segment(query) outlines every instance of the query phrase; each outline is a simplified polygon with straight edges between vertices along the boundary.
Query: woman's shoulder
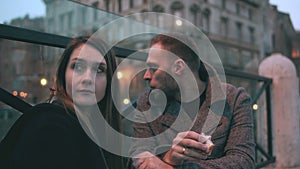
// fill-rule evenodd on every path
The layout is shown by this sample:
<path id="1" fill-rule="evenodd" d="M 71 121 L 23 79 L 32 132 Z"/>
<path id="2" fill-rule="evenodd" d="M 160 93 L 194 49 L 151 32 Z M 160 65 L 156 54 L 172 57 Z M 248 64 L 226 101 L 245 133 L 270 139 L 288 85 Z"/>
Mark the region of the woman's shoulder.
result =
<path id="1" fill-rule="evenodd" d="M 63 107 L 65 106 L 53 103 L 41 103 L 36 105 L 35 105 L 28 109 L 23 113 L 24 115 L 29 114 L 45 115 L 54 116 L 67 116 L 70 112 L 70 114 L 74 113 L 70 110 Z"/>
<path id="2" fill-rule="evenodd" d="M 19 119 L 28 125 L 25 126 L 32 127 L 52 126 L 60 126 L 65 128 L 68 127 L 73 127 L 73 126 L 78 124 L 78 122 L 75 116 L 73 115 L 74 113 L 68 110 L 61 106 L 55 104 L 49 103 L 42 103 L 31 107 L 31 108 L 27 109 Z"/>
<path id="3" fill-rule="evenodd" d="M 23 115 L 19 118 L 17 123 L 12 127 L 12 133 L 19 133 L 17 137 L 18 143 L 26 145 L 28 144 L 32 145 L 36 142 L 40 142 L 46 144 L 53 142 L 58 139 L 62 139 L 79 140 L 76 138 L 81 138 L 83 132 L 77 119 L 71 115 L 62 107 L 50 103 L 43 103 L 34 106 L 25 111 Z"/>
<path id="4" fill-rule="evenodd" d="M 51 103 L 41 103 L 36 105 L 35 105 L 25 111 L 24 114 L 34 112 L 62 112 L 67 111 L 63 108 L 64 107 L 57 104 Z"/>

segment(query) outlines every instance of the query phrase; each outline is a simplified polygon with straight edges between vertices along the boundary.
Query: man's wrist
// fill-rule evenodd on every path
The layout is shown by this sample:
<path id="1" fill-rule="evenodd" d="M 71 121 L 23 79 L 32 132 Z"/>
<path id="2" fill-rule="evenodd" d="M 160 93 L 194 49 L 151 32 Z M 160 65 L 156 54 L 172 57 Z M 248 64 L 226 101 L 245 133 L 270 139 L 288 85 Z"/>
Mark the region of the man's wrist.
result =
<path id="1" fill-rule="evenodd" d="M 173 167 L 175 167 L 179 165 L 181 164 L 175 163 L 170 159 L 170 152 L 171 154 L 170 149 L 164 156 L 162 159 L 162 161 L 169 165 Z"/>

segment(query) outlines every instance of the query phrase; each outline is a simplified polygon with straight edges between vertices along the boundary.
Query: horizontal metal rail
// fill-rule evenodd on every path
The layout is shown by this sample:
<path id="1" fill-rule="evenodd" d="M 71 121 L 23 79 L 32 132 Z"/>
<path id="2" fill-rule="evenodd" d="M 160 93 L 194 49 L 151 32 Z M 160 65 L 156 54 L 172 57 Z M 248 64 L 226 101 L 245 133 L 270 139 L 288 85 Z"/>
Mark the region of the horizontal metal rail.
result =
<path id="1" fill-rule="evenodd" d="M 16 27 L 2 24 L 0 24 L 0 38 L 11 40 L 15 40 L 18 41 L 31 43 L 36 44 L 63 48 L 70 42 L 71 38 L 63 36 L 52 34 L 37 31 L 33 30 Z"/>
<path id="2" fill-rule="evenodd" d="M 23 100 L 13 95 L 2 88 L 0 86 L 0 101 L 4 103 L 21 112 L 23 112 L 27 109 L 31 107 L 31 105 Z"/>
<path id="3" fill-rule="evenodd" d="M 5 39 L 18 41 L 22 42 L 26 42 L 34 44 L 43 45 L 54 47 L 65 48 L 72 38 L 53 34 L 36 31 L 28 29 L 21 28 L 8 25 L 0 24 L 0 38 Z M 117 47 L 113 47 L 113 49 L 118 57 L 125 58 L 130 55 L 136 52 L 137 51 L 133 50 Z M 134 59 L 141 60 L 146 60 L 146 56 L 145 53 L 140 52 L 139 56 L 138 58 L 135 54 L 130 58 Z"/>

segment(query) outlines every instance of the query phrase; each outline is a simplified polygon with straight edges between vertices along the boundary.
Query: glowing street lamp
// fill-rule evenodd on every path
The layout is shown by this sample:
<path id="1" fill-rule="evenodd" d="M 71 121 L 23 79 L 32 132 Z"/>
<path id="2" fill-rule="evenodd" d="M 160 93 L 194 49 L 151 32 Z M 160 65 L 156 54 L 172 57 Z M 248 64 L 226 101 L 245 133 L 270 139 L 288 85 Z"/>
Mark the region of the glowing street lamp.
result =
<path id="1" fill-rule="evenodd" d="M 177 18 L 176 23 L 177 26 L 181 26 L 182 24 L 182 22 L 179 18 L 178 20 Z"/>
<path id="2" fill-rule="evenodd" d="M 42 86 L 46 86 L 48 82 L 46 78 L 41 78 L 40 83 Z"/>

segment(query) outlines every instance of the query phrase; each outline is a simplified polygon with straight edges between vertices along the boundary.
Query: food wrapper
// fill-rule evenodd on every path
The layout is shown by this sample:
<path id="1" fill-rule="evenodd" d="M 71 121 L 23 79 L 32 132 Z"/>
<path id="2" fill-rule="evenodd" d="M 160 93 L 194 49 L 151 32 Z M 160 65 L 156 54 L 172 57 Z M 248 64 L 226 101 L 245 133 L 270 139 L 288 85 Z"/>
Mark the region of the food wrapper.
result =
<path id="1" fill-rule="evenodd" d="M 211 152 L 214 146 L 215 146 L 213 142 L 211 140 L 211 136 L 209 135 L 205 135 L 204 133 L 200 133 L 202 134 L 200 135 L 198 141 L 206 145 L 208 146 L 206 147 L 208 147 L 206 152 L 207 154 L 211 154 Z"/>

